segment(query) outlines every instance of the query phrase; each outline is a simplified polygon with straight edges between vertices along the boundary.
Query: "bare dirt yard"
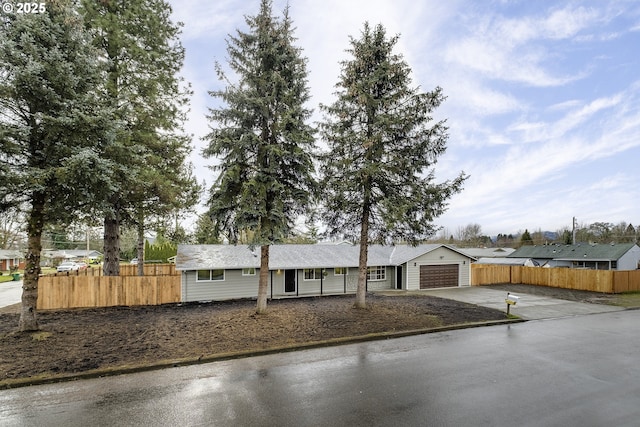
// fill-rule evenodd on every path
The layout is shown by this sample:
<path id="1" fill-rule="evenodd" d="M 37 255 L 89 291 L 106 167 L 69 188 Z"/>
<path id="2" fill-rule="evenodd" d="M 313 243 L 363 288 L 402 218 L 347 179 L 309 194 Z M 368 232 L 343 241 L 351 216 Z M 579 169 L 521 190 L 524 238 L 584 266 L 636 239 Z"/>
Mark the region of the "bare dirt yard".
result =
<path id="1" fill-rule="evenodd" d="M 628 306 L 625 302 L 627 300 L 631 301 L 638 300 L 637 295 L 609 294 L 595 292 L 540 286 L 520 284 L 505 284 L 501 285 L 492 285 L 482 286 L 487 288 L 504 290 L 506 292 L 521 293 L 544 296 L 578 302 L 615 305 Z"/>
<path id="2" fill-rule="evenodd" d="M 368 310 L 353 309 L 354 296 L 330 296 L 270 301 L 268 314 L 255 315 L 255 301 L 236 301 L 195 304 L 44 311 L 37 313 L 41 331 L 36 333 L 16 333 L 19 316 L 18 306 L 0 311 L 0 385 L 10 386 L 14 379 L 67 376 L 90 371 L 207 359 L 235 352 L 261 351 L 317 343 L 336 338 L 365 336 L 373 333 L 406 331 L 469 323 L 507 319 L 504 312 L 455 301 L 428 296 L 387 296 L 371 293 L 367 296 Z"/>

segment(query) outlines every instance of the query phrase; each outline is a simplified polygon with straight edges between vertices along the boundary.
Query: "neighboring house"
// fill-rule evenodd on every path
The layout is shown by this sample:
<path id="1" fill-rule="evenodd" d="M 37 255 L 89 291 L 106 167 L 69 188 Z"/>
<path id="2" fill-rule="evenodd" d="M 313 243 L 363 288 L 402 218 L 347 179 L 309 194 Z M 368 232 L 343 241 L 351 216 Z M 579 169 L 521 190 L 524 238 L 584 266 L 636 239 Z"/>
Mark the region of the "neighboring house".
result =
<path id="1" fill-rule="evenodd" d="M 511 258 L 503 257 L 501 258 L 488 257 L 484 258 L 479 258 L 475 264 L 505 265 L 526 266 L 533 267 L 537 267 L 541 265 L 538 262 L 530 258 Z"/>
<path id="2" fill-rule="evenodd" d="M 269 296 L 273 298 L 348 293 L 354 293 L 357 287 L 359 246 L 319 244 L 271 245 L 269 271 Z M 179 245 L 176 260 L 176 269 L 181 272 L 182 298 L 183 302 L 219 300 L 257 297 L 260 257 L 260 246 L 251 249 L 248 245 Z M 387 246 L 373 245 L 369 246 L 367 290 L 390 289 L 415 290 L 436 287 L 470 286 L 470 263 L 476 260 L 454 248 L 439 244 L 415 246 Z"/>
<path id="3" fill-rule="evenodd" d="M 502 258 L 506 257 L 516 250 L 512 248 L 459 248 L 460 251 L 472 257 L 477 259 L 484 258 Z"/>
<path id="4" fill-rule="evenodd" d="M 508 258 L 531 258 L 544 267 L 561 267 L 604 270 L 635 270 L 639 268 L 640 258 L 640 248 L 636 243 L 606 244 L 595 244 L 582 243 L 573 245 L 559 245 L 523 246 L 508 256 Z"/>
<path id="5" fill-rule="evenodd" d="M 65 250 L 44 250 L 42 254 L 41 265 L 46 266 L 52 266 L 62 261 L 81 261 L 88 260 L 89 263 L 93 263 L 103 256 L 101 252 L 94 250 L 71 250 L 67 249 Z"/>
<path id="6" fill-rule="evenodd" d="M 6 250 L 2 249 L 0 252 L 0 271 L 9 271 L 12 267 L 19 268 L 22 261 L 24 257 L 20 251 L 14 250 Z"/>

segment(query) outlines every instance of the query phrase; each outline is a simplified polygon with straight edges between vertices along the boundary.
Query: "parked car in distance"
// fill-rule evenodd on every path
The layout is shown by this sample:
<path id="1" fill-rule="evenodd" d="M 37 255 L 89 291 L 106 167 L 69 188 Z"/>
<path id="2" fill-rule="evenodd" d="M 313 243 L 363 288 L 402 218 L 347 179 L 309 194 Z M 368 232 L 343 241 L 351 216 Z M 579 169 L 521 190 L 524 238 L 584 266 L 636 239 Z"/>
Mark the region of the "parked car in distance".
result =
<path id="1" fill-rule="evenodd" d="M 78 268 L 79 270 L 83 270 L 88 268 L 88 264 L 84 262 L 77 262 Z"/>
<path id="2" fill-rule="evenodd" d="M 133 265 L 137 265 L 138 263 L 138 258 L 134 258 L 129 262 Z"/>
<path id="3" fill-rule="evenodd" d="M 56 270 L 57 272 L 61 272 L 74 271 L 79 270 L 79 266 L 76 262 L 70 261 L 66 261 L 64 262 L 63 262 L 58 266 Z"/>

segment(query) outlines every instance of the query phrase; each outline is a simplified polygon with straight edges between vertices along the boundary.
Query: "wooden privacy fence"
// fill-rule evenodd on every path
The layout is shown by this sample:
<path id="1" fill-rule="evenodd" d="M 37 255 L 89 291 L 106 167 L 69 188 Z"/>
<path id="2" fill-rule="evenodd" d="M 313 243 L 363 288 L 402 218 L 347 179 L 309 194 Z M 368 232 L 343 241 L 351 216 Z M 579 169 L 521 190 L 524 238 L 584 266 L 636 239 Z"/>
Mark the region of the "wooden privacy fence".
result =
<path id="1" fill-rule="evenodd" d="M 37 309 L 59 309 L 89 307 L 127 306 L 144 305 L 157 305 L 169 303 L 177 303 L 181 301 L 181 289 L 180 276 L 145 276 L 141 277 L 133 276 L 45 276 L 39 279 Z"/>
<path id="2" fill-rule="evenodd" d="M 144 264 L 144 276 L 174 276 L 179 274 L 175 268 L 175 264 L 170 264 L 167 263 L 163 264 Z M 138 276 L 138 265 L 126 264 L 128 265 L 120 265 L 120 276 Z"/>
<path id="3" fill-rule="evenodd" d="M 632 291 L 640 291 L 640 270 L 626 271 L 573 269 L 567 268 L 547 268 L 501 265 L 471 264 L 471 285 L 476 286 L 507 283 L 537 285 L 561 288 L 608 293 L 618 293 Z"/>
<path id="4" fill-rule="evenodd" d="M 178 274 L 175 268 L 175 264 L 144 264 L 144 276 L 173 276 Z M 102 267 L 91 266 L 85 269 L 67 272 L 53 273 L 50 276 L 98 276 L 102 276 Z M 120 276 L 138 276 L 138 266 L 130 264 L 122 264 L 120 267 Z"/>

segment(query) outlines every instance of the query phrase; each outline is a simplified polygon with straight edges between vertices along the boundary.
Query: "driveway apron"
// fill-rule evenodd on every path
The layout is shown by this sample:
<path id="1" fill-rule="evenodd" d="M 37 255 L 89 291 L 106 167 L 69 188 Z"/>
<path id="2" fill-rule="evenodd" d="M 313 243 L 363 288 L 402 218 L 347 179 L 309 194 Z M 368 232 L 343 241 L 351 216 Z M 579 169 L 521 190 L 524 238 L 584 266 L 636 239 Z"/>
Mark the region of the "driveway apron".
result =
<path id="1" fill-rule="evenodd" d="M 519 299 L 516 305 L 511 306 L 510 313 L 526 320 L 534 320 L 558 318 L 574 316 L 619 311 L 624 310 L 624 308 L 606 305 L 570 301 L 531 294 L 517 293 Z M 496 309 L 506 312 L 508 307 L 505 301 L 507 293 L 503 291 L 475 286 L 473 287 L 445 288 L 415 291 L 423 294 L 465 302 L 477 305 Z"/>

